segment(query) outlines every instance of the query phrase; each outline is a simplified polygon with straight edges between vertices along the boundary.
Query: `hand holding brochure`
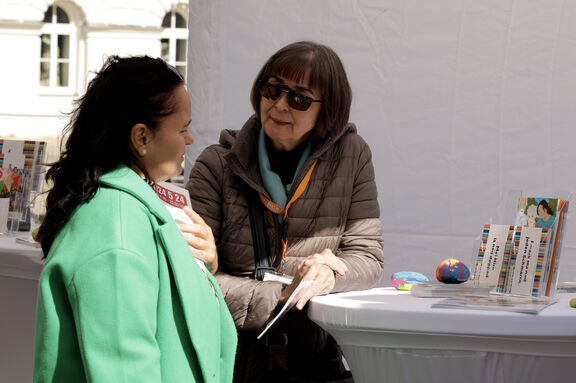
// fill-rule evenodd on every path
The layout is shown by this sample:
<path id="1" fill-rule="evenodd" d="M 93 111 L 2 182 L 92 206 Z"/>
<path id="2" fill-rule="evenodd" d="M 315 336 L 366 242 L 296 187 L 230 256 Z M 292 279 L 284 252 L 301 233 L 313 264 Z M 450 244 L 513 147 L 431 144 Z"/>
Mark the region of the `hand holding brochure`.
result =
<path id="1" fill-rule="evenodd" d="M 154 190 L 159 197 L 164 203 L 166 207 L 176 222 L 177 223 L 192 224 L 193 222 L 183 210 L 185 206 L 191 207 L 191 199 L 188 190 L 166 182 L 161 182 L 154 185 Z"/>
<path id="2" fill-rule="evenodd" d="M 310 284 L 315 281 L 302 281 L 297 287 L 291 295 L 285 304 L 277 315 L 273 318 L 262 332 L 258 335 L 257 339 L 259 339 L 271 328 L 273 324 L 287 313 L 287 311 L 291 309 L 302 295 L 302 294 Z"/>
<path id="3" fill-rule="evenodd" d="M 177 224 L 192 224 L 194 223 L 182 209 L 186 206 L 191 207 L 191 199 L 188 190 L 177 186 L 167 182 L 160 182 L 153 186 L 154 190 L 158 196 L 163 202 Z M 206 273 L 206 267 L 200 259 L 196 258 L 196 261 L 201 269 Z"/>

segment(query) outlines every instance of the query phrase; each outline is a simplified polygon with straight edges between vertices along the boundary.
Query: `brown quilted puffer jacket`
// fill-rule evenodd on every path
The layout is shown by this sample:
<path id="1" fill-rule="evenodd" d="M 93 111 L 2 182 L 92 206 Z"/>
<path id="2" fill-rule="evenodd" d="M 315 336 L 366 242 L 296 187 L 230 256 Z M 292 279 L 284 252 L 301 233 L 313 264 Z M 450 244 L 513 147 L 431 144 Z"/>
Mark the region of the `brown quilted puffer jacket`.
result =
<path id="1" fill-rule="evenodd" d="M 383 266 L 383 246 L 376 187 L 370 149 L 364 140 L 358 135 L 354 124 L 349 124 L 339 134 L 316 146 L 293 183 L 297 186 L 314 161 L 318 160 L 307 189 L 290 208 L 287 223 L 288 246 L 285 273 L 293 276 L 301 259 L 327 248 L 342 259 L 349 269 L 345 276 L 337 276 L 333 292 L 369 289 L 380 280 Z M 187 187 L 190 192 L 194 210 L 202 216 L 213 231 L 219 255 L 219 269 L 216 276 L 238 330 L 260 330 L 273 316 L 282 288 L 280 282 L 263 282 L 253 279 L 255 265 L 250 222 L 245 193 L 249 187 L 269 196 L 263 185 L 258 164 L 257 138 L 261 125 L 258 117 L 252 116 L 240 131 L 223 130 L 219 144 L 208 147 L 200 154 L 191 172 Z M 279 268 L 281 255 L 280 226 L 276 215 L 264 209 L 270 253 L 275 257 L 274 265 Z"/>

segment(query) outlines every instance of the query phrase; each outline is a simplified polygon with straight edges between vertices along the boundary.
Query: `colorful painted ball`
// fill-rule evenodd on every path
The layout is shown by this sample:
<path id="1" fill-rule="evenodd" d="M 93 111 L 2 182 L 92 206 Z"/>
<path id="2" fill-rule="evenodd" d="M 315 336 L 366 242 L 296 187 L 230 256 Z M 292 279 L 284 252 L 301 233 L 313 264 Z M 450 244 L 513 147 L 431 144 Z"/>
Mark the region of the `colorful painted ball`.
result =
<path id="1" fill-rule="evenodd" d="M 397 272 L 392 275 L 391 278 L 392 285 L 398 290 L 411 290 L 413 285 L 419 283 L 427 282 L 430 280 L 426 276 L 420 273 L 416 272 L 409 272 L 403 271 L 405 272 Z"/>
<path id="2" fill-rule="evenodd" d="M 436 276 L 437 280 L 443 283 L 451 284 L 455 284 L 462 283 L 468 280 L 470 276 L 470 271 L 466 265 L 462 262 L 456 259 L 449 258 L 440 263 L 436 270 Z"/>
<path id="3" fill-rule="evenodd" d="M 576 298 L 572 298 L 569 303 L 572 308 L 576 308 Z"/>

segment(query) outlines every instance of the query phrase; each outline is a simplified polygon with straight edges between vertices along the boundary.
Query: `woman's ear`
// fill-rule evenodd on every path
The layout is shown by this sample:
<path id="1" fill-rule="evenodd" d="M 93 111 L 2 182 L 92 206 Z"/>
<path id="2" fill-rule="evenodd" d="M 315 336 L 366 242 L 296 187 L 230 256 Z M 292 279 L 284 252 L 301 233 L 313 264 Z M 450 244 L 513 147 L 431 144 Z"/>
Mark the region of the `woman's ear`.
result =
<path id="1" fill-rule="evenodd" d="M 135 154 L 141 157 L 145 156 L 147 152 L 146 147 L 149 142 L 150 142 L 151 136 L 150 137 L 151 131 L 145 124 L 139 123 L 132 127 L 130 136 L 131 142 L 135 152 Z"/>

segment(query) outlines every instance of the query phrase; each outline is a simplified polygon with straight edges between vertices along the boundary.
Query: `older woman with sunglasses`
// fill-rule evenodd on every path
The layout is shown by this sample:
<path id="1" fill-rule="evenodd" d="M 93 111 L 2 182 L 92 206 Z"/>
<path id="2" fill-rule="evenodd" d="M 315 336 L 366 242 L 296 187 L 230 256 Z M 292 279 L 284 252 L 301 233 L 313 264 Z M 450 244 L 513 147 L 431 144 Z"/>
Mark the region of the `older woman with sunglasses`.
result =
<path id="1" fill-rule="evenodd" d="M 235 382 L 283 381 L 290 378 L 299 381 L 353 381 L 343 365 L 341 352 L 332 338 L 306 317 L 306 304 L 312 297 L 329 293 L 371 288 L 380 280 L 383 264 L 383 248 L 376 187 L 370 149 L 348 120 L 351 102 L 351 91 L 343 65 L 335 52 L 326 46 L 312 42 L 296 42 L 281 49 L 264 64 L 253 85 L 250 99 L 255 112 L 239 131 L 223 130 L 220 143 L 206 148 L 198 158 L 191 172 L 187 187 L 191 194 L 193 207 L 212 229 L 218 249 L 218 270 L 216 275 L 239 332 L 239 346 L 236 359 Z M 272 327 L 264 339 L 256 340 L 257 336 L 302 281 L 309 283 L 291 311 Z"/>

